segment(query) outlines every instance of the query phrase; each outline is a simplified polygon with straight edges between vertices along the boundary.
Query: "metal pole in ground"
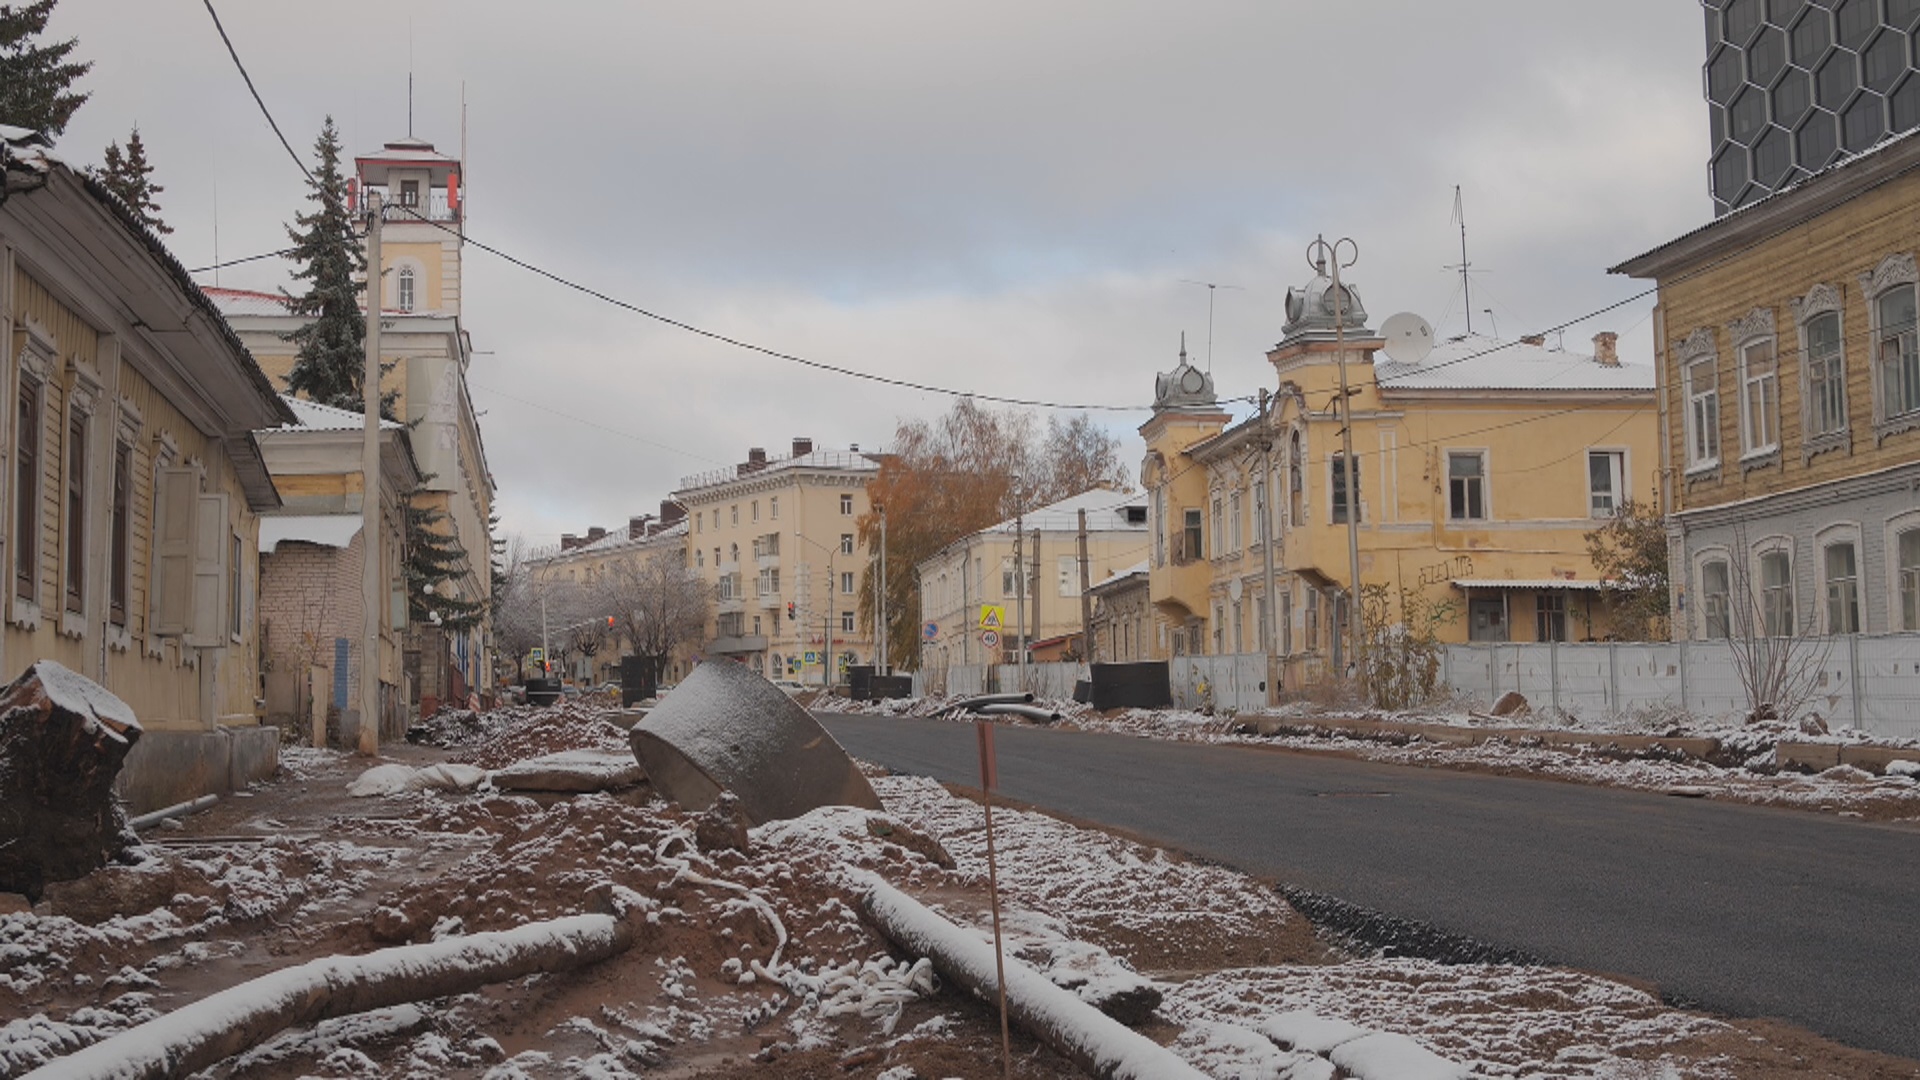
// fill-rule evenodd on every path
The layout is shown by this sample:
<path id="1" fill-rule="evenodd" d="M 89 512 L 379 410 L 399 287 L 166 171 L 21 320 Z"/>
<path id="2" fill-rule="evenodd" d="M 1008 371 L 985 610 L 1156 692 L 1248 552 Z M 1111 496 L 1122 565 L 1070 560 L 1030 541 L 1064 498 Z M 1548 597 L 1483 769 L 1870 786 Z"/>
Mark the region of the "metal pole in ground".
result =
<path id="1" fill-rule="evenodd" d="M 362 474 L 363 628 L 358 744 L 360 754 L 378 756 L 380 733 L 379 683 L 381 648 L 380 636 L 383 532 L 381 521 L 379 430 L 380 416 L 380 335 L 382 310 L 381 241 L 382 209 L 379 191 L 367 192 L 368 231 L 366 241 L 366 322 L 362 392 L 364 413 Z"/>
<path id="2" fill-rule="evenodd" d="M 998 785 L 993 733 L 994 725 L 991 721 L 982 721 L 976 724 L 981 765 L 982 797 L 985 815 L 990 902 L 995 951 L 996 979 L 1001 1026 L 1003 1058 L 1003 1077 L 1011 1079 L 1010 1031 L 1009 1027 L 1002 929 L 997 887 L 997 868 L 992 811 L 994 788 Z"/>

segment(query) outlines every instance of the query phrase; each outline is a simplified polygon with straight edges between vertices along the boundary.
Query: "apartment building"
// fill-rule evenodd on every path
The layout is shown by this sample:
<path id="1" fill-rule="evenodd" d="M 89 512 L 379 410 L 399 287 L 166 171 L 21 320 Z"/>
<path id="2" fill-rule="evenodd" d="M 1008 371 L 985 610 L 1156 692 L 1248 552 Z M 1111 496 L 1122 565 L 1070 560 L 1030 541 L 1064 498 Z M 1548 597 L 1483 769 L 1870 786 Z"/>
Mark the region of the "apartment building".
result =
<path id="1" fill-rule="evenodd" d="M 1023 643 L 1030 644 L 1082 635 L 1082 573 L 1079 553 L 1081 514 L 1085 513 L 1088 583 L 1103 581 L 1142 559 L 1149 545 L 1147 506 L 1143 496 L 1098 487 L 963 536 L 918 564 L 923 629 L 922 665 L 933 670 L 952 666 L 1016 662 Z M 991 646 L 983 639 L 982 608 L 1000 611 Z M 1023 591 L 1016 566 L 1024 560 L 1028 578 Z"/>
<path id="2" fill-rule="evenodd" d="M 1614 271 L 1658 283 L 1655 322 L 1676 635 L 1694 638 L 1920 630 L 1920 355 L 1915 326 L 1920 303 L 1920 138 L 1909 132 L 1719 217 L 1713 222 L 1621 264 Z"/>
<path id="3" fill-rule="evenodd" d="M 622 585 L 640 563 L 664 557 L 692 572 L 687 539 L 689 526 L 684 509 L 670 499 L 661 502 L 659 513 L 634 516 L 621 528 L 591 527 L 583 534 L 564 534 L 558 547 L 536 552 L 528 561 L 535 596 L 546 595 L 559 621 L 550 620 L 548 647 L 557 655 L 556 675 L 587 684 L 602 684 L 619 680 L 621 659 L 636 652 L 621 607 L 634 599 L 623 592 Z M 657 677 L 661 683 L 677 683 L 695 663 L 695 647 L 676 648 Z"/>
<path id="4" fill-rule="evenodd" d="M 858 583 L 873 553 L 861 539 L 857 523 L 870 509 L 866 487 L 878 470 L 877 462 L 854 447 L 845 452 L 817 450 L 810 439 L 796 438 L 787 457 L 769 457 L 763 448 L 749 449 L 746 460 L 730 468 L 685 477 L 671 497 L 687 510 L 692 568 L 713 588 L 715 616 L 701 654 L 738 660 L 771 677 L 827 686 L 843 678 L 845 667 L 871 662 L 876 654 L 873 631 L 858 615 Z"/>
<path id="5" fill-rule="evenodd" d="M 1593 640 L 1609 633 L 1603 584 L 1588 555 L 1585 537 L 1625 500 L 1651 498 L 1659 475 L 1653 369 L 1619 362 L 1613 334 L 1596 336 L 1593 356 L 1549 348 L 1541 337 L 1508 342 L 1471 334 L 1388 359 L 1356 289 L 1322 274 L 1290 294 L 1282 340 L 1268 353 L 1278 384 L 1266 411 L 1236 424 L 1215 401 L 1210 379 L 1185 361 L 1159 379 L 1155 413 L 1140 429 L 1149 449 L 1141 472 L 1152 496 L 1154 543 L 1149 574 L 1153 603 L 1167 620 L 1170 653 L 1262 652 L 1286 658 L 1288 686 L 1346 667 L 1343 631 L 1350 612 L 1356 547 L 1360 584 L 1384 586 L 1397 605 L 1403 590 L 1448 613 L 1435 630 L 1446 641 Z M 1349 423 L 1357 477 L 1350 486 L 1341 437 Z M 1345 360 L 1350 416 L 1341 404 L 1341 359 Z"/>

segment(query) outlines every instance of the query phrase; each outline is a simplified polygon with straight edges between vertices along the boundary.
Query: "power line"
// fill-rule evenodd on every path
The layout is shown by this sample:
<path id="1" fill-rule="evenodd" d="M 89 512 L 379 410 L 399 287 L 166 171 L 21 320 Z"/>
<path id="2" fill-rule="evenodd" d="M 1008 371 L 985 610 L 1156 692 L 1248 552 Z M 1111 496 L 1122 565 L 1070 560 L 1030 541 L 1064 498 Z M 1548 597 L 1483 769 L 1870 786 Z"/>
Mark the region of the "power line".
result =
<path id="1" fill-rule="evenodd" d="M 310 182 L 315 182 L 313 175 L 292 147 L 269 110 L 240 59 L 234 46 L 210 0 L 202 0 L 232 59 L 263 115 L 286 151 Z"/>
<path id="2" fill-rule="evenodd" d="M 298 248 L 287 248 L 275 251 L 267 252 L 215 263 L 202 267 L 189 269 L 188 274 L 197 274 L 270 258 L 286 256 L 296 252 Z"/>

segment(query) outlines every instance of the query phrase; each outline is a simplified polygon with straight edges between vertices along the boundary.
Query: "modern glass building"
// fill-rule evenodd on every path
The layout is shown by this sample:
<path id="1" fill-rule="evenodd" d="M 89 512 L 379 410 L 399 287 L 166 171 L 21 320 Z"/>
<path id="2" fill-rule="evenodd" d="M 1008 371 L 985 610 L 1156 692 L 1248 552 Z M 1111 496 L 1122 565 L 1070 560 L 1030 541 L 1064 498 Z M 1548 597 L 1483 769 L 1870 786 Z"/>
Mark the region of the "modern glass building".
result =
<path id="1" fill-rule="evenodd" d="M 1709 107 L 1711 137 L 1710 182 L 1717 215 L 1725 213 L 1794 183 L 1846 155 L 1863 151 L 1890 135 L 1920 126 L 1920 0 L 1704 0 L 1707 44 L 1704 85 Z"/>

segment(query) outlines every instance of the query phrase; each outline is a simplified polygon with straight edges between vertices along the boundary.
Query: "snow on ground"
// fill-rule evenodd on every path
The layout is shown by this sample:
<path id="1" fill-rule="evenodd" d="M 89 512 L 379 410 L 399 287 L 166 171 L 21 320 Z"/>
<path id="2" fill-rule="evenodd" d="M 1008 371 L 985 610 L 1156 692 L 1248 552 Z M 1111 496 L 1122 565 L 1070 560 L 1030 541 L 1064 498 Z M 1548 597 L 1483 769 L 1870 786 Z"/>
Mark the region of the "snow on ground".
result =
<path id="1" fill-rule="evenodd" d="M 500 1078 L 804 1076 L 981 1078 L 998 1075 L 998 1024 L 982 1005 L 934 982 L 919 957 L 895 955 L 862 915 L 857 870 L 873 873 L 977 935 L 988 935 L 985 809 L 923 778 L 874 777 L 885 812 L 833 807 L 750 830 L 747 851 L 730 849 L 728 833 L 639 792 L 552 797 L 413 790 L 355 800 L 345 788 L 364 769 L 346 754 L 287 753 L 285 778 L 174 831 L 143 865 L 104 872 L 95 885 L 111 909 L 55 914 L 50 905 L 0 914 L 0 1029 L 0 1077 L 9 1077 L 255 976 L 323 957 L 455 938 L 613 907 L 645 924 L 633 952 L 583 971 L 533 977 L 436 1002 L 387 1009 L 287 1032 L 209 1072 L 208 1078 L 432 1076 Z M 1150 983 L 1163 999 L 1147 1033 L 1210 1077 L 1312 1080 L 1371 1075 L 1369 1063 L 1435 1076 L 1776 1076 L 1752 1061 L 1842 1060 L 1853 1051 L 1669 1008 L 1649 993 L 1590 975 L 1548 968 L 1355 957 L 1335 950 L 1265 882 L 1038 813 L 995 807 L 993 836 L 1010 952 L 1087 1002 Z M 588 718 L 561 714 L 545 725 L 523 718 L 463 754 L 491 761 L 606 741 Z M 1063 1080 L 1076 1070 L 1016 1033 L 1022 1076 Z M 437 761 L 443 751 L 414 751 L 404 762 Z"/>
<path id="2" fill-rule="evenodd" d="M 1920 742 L 1877 741 L 1853 729 L 1811 735 L 1782 724 L 1735 725 L 1697 721 L 1669 712 L 1583 720 L 1548 710 L 1519 722 L 1530 728 L 1593 734 L 1593 743 L 1578 747 L 1547 746 L 1515 729 L 1515 734 L 1470 746 L 1405 737 L 1375 737 L 1338 729 L 1342 719 L 1382 719 L 1488 730 L 1489 722 L 1464 711 L 1408 712 L 1388 715 L 1327 709 L 1304 702 L 1255 713 L 1221 717 L 1177 709 L 1096 711 L 1083 703 L 1048 701 L 1037 703 L 1064 715 L 1059 727 L 1182 741 L 1252 744 L 1341 753 L 1387 763 L 1475 769 L 1653 791 L 1887 819 L 1920 819 L 1920 764 L 1895 760 L 1880 777 L 1847 765 L 1807 774 L 1778 768 L 1773 753 L 1779 741 L 1911 746 L 1920 763 Z M 1658 751 L 1631 752 L 1609 744 L 1608 735 L 1716 738 L 1721 748 L 1714 763 Z M 957 697 L 933 697 L 852 704 L 848 709 L 876 715 L 940 716 Z M 1251 726 L 1266 719 L 1295 720 L 1299 726 L 1284 734 L 1256 735 Z"/>

